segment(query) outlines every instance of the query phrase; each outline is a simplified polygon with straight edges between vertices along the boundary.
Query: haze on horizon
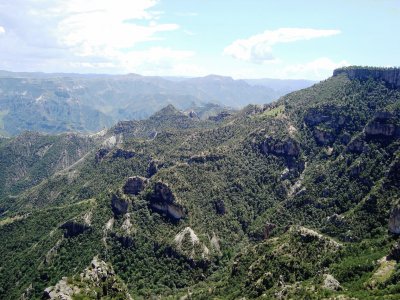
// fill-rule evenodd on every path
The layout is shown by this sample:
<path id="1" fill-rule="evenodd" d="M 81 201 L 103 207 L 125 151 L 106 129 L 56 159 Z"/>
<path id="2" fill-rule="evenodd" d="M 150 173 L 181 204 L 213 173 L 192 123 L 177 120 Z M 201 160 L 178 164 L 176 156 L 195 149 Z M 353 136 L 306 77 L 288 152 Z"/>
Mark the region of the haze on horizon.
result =
<path id="1" fill-rule="evenodd" d="M 217 74 L 239 78 L 296 78 L 318 80 L 330 76 L 335 68 L 347 65 L 367 65 L 390 66 L 400 65 L 400 38 L 391 29 L 400 27 L 400 1 L 392 0 L 312 1 L 303 2 L 291 0 L 275 1 L 240 1 L 116 0 L 112 1 L 102 0 L 18 0 L 12 1 L 0 0 L 0 69 L 14 71 L 70 72 L 81 73 L 136 73 L 144 75 L 175 76 L 203 76 L 209 74 Z"/>

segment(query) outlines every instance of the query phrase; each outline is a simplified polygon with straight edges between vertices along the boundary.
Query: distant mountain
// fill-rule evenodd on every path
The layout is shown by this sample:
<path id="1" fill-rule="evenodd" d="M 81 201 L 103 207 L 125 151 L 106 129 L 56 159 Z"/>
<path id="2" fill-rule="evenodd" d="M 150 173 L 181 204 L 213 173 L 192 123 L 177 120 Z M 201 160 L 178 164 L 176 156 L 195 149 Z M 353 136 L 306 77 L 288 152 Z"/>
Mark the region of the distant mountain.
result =
<path id="1" fill-rule="evenodd" d="M 273 90 L 278 94 L 282 93 L 286 94 L 291 92 L 309 87 L 317 83 L 317 81 L 308 80 L 286 79 L 277 79 L 266 78 L 262 79 L 244 79 L 249 84 L 255 86 L 255 85 L 262 86 L 269 88 Z"/>
<path id="2" fill-rule="evenodd" d="M 278 89 L 268 86 L 250 84 L 243 80 L 235 80 L 229 77 L 213 75 L 196 78 L 169 78 L 141 76 L 137 74 L 117 75 L 91 74 L 72 74 L 16 73 L 5 71 L 0 71 L 0 135 L 11 136 L 27 130 L 33 130 L 46 133 L 77 132 L 95 132 L 122 120 L 143 119 L 149 116 L 166 105 L 171 104 L 181 110 L 188 110 L 199 109 L 204 112 L 210 103 L 220 105 L 219 111 L 225 107 L 240 108 L 250 103 L 257 104 L 269 103 L 300 85 L 291 84 L 292 88 Z M 210 113 L 215 112 L 214 107 Z"/>

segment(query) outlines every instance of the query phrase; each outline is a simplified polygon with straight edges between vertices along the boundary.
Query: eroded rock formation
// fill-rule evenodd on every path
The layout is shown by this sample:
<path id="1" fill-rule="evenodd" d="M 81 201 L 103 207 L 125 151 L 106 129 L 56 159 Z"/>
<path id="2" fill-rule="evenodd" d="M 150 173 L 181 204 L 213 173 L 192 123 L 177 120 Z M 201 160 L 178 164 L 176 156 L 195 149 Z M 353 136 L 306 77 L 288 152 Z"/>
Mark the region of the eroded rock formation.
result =
<path id="1" fill-rule="evenodd" d="M 400 68 L 392 68 L 388 69 L 382 68 L 376 68 L 354 67 L 350 68 L 342 68 L 334 70 L 333 76 L 337 76 L 341 74 L 346 74 L 349 79 L 353 79 L 366 80 L 370 78 L 377 80 L 382 80 L 388 85 L 393 88 L 400 88 Z"/>
<path id="2" fill-rule="evenodd" d="M 300 152 L 300 148 L 299 143 L 295 140 L 291 138 L 287 138 L 283 140 L 276 139 L 272 137 L 267 136 L 265 140 L 262 142 L 260 146 L 262 153 L 267 155 L 270 154 L 277 155 L 275 156 L 295 157 L 299 156 Z"/>
<path id="3" fill-rule="evenodd" d="M 172 191 L 167 184 L 161 182 L 157 182 L 154 187 L 153 193 L 150 196 L 150 208 L 156 211 L 164 214 L 171 219 L 175 221 L 178 221 L 185 216 L 185 210 L 180 204 L 176 203 L 176 198 Z"/>
<path id="4" fill-rule="evenodd" d="M 112 197 L 111 203 L 111 207 L 115 215 L 121 215 L 127 213 L 128 209 L 129 202 L 127 200 L 123 199 L 117 195 L 114 194 Z"/>
<path id="5" fill-rule="evenodd" d="M 132 176 L 134 177 L 129 177 L 123 188 L 125 194 L 133 195 L 137 195 L 143 191 L 148 183 L 148 179 L 140 176 Z"/>
<path id="6" fill-rule="evenodd" d="M 400 206 L 397 205 L 397 206 L 392 209 L 389 220 L 389 231 L 394 234 L 400 234 Z"/>
<path id="7" fill-rule="evenodd" d="M 92 228 L 88 225 L 82 222 L 79 222 L 74 220 L 70 220 L 61 225 L 60 228 L 65 230 L 64 235 L 66 237 L 73 237 L 81 234 L 91 229 Z"/>

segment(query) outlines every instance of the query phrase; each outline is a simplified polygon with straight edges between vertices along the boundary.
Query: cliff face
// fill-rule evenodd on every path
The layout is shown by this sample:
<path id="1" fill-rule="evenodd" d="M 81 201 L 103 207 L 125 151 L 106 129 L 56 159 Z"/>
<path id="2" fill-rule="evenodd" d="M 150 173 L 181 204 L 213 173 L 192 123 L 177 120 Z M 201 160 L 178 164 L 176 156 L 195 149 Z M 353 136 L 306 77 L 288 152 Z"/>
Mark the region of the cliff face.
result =
<path id="1" fill-rule="evenodd" d="M 382 80 L 386 82 L 390 87 L 395 88 L 400 88 L 400 68 L 392 68 L 388 69 L 384 68 L 379 68 L 357 67 L 351 67 L 347 68 L 340 68 L 333 71 L 333 77 L 341 74 L 345 74 L 351 79 L 357 79 L 364 80 L 370 78 L 377 80 Z"/>

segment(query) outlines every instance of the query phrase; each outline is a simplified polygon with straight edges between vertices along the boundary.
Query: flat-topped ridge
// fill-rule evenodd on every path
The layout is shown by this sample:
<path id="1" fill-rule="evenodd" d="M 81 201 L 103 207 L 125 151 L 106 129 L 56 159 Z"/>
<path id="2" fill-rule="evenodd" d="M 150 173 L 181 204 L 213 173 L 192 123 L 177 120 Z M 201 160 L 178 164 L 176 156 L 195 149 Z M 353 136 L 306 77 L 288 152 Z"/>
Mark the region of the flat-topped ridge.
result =
<path id="1" fill-rule="evenodd" d="M 400 88 L 400 68 L 369 67 L 355 66 L 345 67 L 333 70 L 333 77 L 341 74 L 346 74 L 349 79 L 356 79 L 365 80 L 369 78 L 372 78 L 376 80 L 382 80 L 386 82 L 390 87 L 395 88 Z"/>

